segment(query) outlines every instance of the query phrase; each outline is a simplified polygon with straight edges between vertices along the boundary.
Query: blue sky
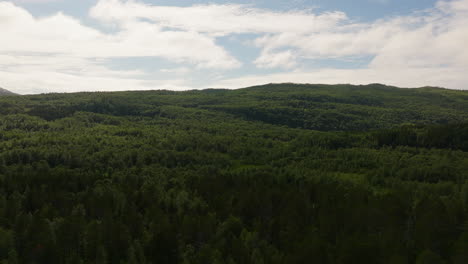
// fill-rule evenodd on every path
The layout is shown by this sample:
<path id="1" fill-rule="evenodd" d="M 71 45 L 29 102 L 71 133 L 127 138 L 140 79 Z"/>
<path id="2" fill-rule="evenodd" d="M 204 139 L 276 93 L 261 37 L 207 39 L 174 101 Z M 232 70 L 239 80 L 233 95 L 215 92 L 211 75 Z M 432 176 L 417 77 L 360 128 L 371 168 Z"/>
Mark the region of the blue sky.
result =
<path id="1" fill-rule="evenodd" d="M 468 40 L 468 0 L 419 0 L 415 1 L 401 0 L 302 0 L 284 1 L 272 0 L 242 1 L 128 0 L 28 0 L 0 1 L 0 30 L 3 34 L 0 44 L 0 87 L 24 94 L 54 92 L 163 89 L 182 90 L 216 87 L 235 88 L 273 82 L 326 83 L 348 83 L 361 84 L 378 82 L 405 87 L 440 86 L 457 89 L 468 89 L 468 52 L 464 45 Z"/>

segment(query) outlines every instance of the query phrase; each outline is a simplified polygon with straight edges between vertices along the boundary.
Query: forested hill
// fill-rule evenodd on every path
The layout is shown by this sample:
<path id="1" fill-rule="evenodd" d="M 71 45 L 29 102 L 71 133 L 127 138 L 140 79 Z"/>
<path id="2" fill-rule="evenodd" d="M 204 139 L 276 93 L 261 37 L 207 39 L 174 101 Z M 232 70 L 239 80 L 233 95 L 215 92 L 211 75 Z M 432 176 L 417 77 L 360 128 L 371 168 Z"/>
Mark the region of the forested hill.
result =
<path id="1" fill-rule="evenodd" d="M 405 123 L 420 124 L 444 124 L 468 121 L 468 91 L 458 91 L 436 88 L 403 89 L 376 84 L 363 86 L 341 85 L 315 85 L 275 84 L 236 90 L 214 89 L 182 92 L 160 91 L 97 93 L 55 94 L 19 97 L 3 103 L 0 113 L 21 113 L 39 117 L 46 120 L 54 120 L 72 116 L 78 112 L 88 112 L 118 116 L 173 117 L 192 111 L 200 111 L 220 116 L 227 115 L 231 117 L 291 127 L 325 131 L 355 131 L 379 128 L 386 128 Z"/>
<path id="2" fill-rule="evenodd" d="M 11 95 L 16 95 L 16 94 L 0 87 L 0 96 Z"/>
<path id="3" fill-rule="evenodd" d="M 271 264 L 310 263 L 339 264 L 356 263 L 409 264 L 468 264 L 468 92 L 435 88 L 403 89 L 376 84 L 364 86 L 276 84 L 233 90 L 216 89 L 180 92 L 166 91 L 54 94 L 0 97 L 0 263 L 183 263 Z"/>

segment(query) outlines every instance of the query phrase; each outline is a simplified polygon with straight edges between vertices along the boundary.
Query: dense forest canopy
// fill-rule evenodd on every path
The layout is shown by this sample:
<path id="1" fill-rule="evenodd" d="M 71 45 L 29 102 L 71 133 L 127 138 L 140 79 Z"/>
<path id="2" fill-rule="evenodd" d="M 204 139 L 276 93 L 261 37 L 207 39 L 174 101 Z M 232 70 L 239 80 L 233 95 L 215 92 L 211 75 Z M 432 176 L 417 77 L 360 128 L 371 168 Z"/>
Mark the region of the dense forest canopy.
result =
<path id="1" fill-rule="evenodd" d="M 0 97 L 0 263 L 239 263 L 450 263 L 457 264 L 468 263 L 468 92 L 436 88 L 404 89 L 377 84 L 363 86 L 274 84 L 237 90 L 214 89 L 182 92 L 167 91 L 55 94 Z"/>

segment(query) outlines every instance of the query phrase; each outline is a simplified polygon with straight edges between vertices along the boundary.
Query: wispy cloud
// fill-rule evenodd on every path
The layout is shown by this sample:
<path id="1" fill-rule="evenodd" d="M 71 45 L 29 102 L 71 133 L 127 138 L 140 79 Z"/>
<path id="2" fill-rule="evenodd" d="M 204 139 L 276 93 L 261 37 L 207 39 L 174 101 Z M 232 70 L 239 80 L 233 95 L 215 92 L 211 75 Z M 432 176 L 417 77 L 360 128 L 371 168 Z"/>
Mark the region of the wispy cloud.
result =
<path id="1" fill-rule="evenodd" d="M 341 22 L 347 19 L 345 13 L 337 11 L 320 14 L 314 14 L 313 10 L 281 12 L 249 7 L 251 6 L 232 4 L 221 5 L 217 4 L 197 5 L 186 7 L 162 6 L 157 6 L 145 4 L 141 2 L 132 0 L 128 1 L 114 0 L 101 0 L 90 11 L 91 16 L 101 21 L 118 25 L 141 20 L 150 21 L 162 27 L 171 29 L 175 28 L 186 31 L 192 31 L 207 34 L 213 36 L 222 36 L 237 33 L 272 33 L 295 32 L 303 33 L 318 32 L 329 29 L 336 26 Z"/>

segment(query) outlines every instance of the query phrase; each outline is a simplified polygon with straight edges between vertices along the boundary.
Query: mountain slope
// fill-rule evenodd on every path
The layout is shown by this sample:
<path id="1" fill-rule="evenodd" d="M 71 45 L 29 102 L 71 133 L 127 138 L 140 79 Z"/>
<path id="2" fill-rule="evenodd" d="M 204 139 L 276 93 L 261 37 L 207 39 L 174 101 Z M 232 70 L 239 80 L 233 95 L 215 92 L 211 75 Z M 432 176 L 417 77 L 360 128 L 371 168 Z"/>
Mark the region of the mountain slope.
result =
<path id="1" fill-rule="evenodd" d="M 0 87 L 0 96 L 15 95 L 16 95 L 16 94 Z"/>

